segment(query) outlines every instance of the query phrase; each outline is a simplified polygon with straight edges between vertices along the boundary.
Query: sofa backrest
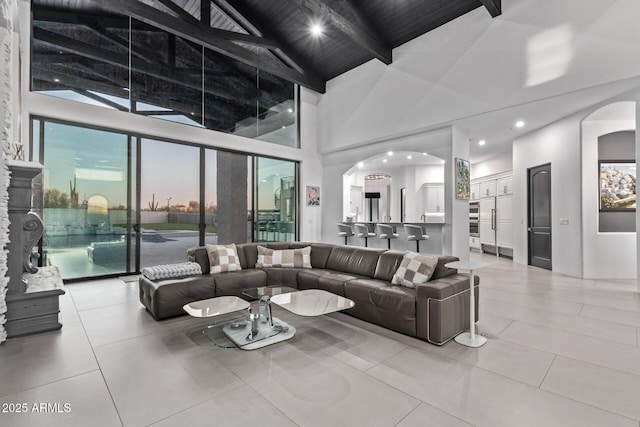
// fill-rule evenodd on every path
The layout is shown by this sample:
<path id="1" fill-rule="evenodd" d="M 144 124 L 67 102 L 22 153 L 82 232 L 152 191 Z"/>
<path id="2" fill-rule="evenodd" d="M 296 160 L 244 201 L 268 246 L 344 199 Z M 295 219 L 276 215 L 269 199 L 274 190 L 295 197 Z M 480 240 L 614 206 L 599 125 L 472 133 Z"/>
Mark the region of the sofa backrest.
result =
<path id="1" fill-rule="evenodd" d="M 210 267 L 208 253 L 204 246 L 199 247 L 192 247 L 187 250 L 187 255 L 188 261 L 192 262 L 196 262 L 201 265 L 201 269 L 203 274 L 210 274 Z"/>
<path id="2" fill-rule="evenodd" d="M 401 263 L 403 258 L 407 251 L 389 250 L 381 255 L 375 270 L 374 278 L 380 280 L 391 281 L 394 274 L 397 270 Z M 438 262 L 430 280 L 434 280 L 451 275 L 456 274 L 458 270 L 445 267 L 447 263 L 460 260 L 458 259 L 460 258 L 449 255 L 423 254 L 438 257 Z"/>
<path id="3" fill-rule="evenodd" d="M 369 277 L 374 277 L 375 270 L 380 256 L 387 249 L 379 249 L 363 248 L 351 246 L 345 246 L 335 245 L 331 251 L 326 264 L 327 269 Z"/>
<path id="4" fill-rule="evenodd" d="M 311 246 L 311 264 L 313 268 L 323 268 L 370 277 L 381 280 L 390 281 L 399 266 L 406 251 L 365 248 L 321 243 L 289 242 L 261 242 L 236 244 L 239 259 L 243 269 L 254 268 L 257 260 L 257 246 L 261 245 L 274 249 L 294 249 Z M 209 274 L 210 268 L 208 254 L 204 246 L 188 248 L 187 252 L 188 260 L 200 264 L 203 274 Z M 431 280 L 437 279 L 451 275 L 456 274 L 458 270 L 445 267 L 447 263 L 459 260 L 459 258 L 448 255 L 432 255 L 438 257 L 438 263 Z"/>

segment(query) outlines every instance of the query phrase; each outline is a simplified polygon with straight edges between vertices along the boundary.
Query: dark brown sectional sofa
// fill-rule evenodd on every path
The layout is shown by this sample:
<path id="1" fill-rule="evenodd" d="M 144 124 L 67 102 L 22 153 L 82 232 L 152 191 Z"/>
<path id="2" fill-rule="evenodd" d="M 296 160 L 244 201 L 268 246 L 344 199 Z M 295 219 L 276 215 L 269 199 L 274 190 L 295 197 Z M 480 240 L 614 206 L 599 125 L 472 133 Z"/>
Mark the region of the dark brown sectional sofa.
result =
<path id="1" fill-rule="evenodd" d="M 401 333 L 441 345 L 469 327 L 469 275 L 458 274 L 457 270 L 443 266 L 459 258 L 441 255 L 431 280 L 414 288 L 391 285 L 391 279 L 406 252 L 398 251 L 319 243 L 288 242 L 284 243 L 249 243 L 236 245 L 242 271 L 209 274 L 209 261 L 205 246 L 188 249 L 188 259 L 200 263 L 203 274 L 184 278 L 153 281 L 141 276 L 139 283 L 140 300 L 153 317 L 157 320 L 184 314 L 183 305 L 193 301 L 227 295 L 242 296 L 242 291 L 249 288 L 263 286 L 287 286 L 301 289 L 322 289 L 355 301 L 355 306 L 345 312 L 350 315 Z M 292 249 L 311 246 L 311 269 L 295 268 L 255 268 L 258 244 L 273 249 Z M 478 279 L 476 275 L 476 320 L 478 320 Z"/>

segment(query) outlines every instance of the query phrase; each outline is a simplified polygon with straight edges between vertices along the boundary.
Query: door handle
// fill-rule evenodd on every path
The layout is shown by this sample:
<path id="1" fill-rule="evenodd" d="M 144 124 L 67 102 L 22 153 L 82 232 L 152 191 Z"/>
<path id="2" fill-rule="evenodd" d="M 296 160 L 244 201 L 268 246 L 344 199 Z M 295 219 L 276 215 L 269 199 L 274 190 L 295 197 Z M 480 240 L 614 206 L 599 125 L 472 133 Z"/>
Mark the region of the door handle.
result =
<path id="1" fill-rule="evenodd" d="M 140 224 L 134 224 L 133 226 L 133 230 L 136 232 L 140 232 Z"/>
<path id="2" fill-rule="evenodd" d="M 495 230 L 497 226 L 497 221 L 496 223 L 497 218 L 496 209 L 491 209 L 491 224 L 492 230 Z"/>
<path id="3" fill-rule="evenodd" d="M 532 227 L 528 227 L 527 230 L 529 232 L 533 231 Z"/>

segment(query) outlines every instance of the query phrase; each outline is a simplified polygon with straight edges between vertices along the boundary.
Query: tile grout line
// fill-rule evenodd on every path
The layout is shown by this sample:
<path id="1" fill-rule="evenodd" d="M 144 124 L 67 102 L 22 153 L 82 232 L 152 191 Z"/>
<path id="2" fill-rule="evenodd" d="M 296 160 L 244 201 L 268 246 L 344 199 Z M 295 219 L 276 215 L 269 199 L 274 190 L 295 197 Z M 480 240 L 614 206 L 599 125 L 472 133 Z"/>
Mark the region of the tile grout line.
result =
<path id="1" fill-rule="evenodd" d="M 549 393 L 568 399 L 581 404 L 586 405 L 599 410 L 633 421 L 638 422 L 640 425 L 640 420 L 633 418 L 603 407 L 595 406 L 593 404 L 582 401 L 575 398 L 548 389 L 540 388 L 540 390 Z M 618 372 L 622 372 L 609 367 L 606 367 L 589 362 L 587 362 L 574 358 L 561 355 L 556 356 L 575 361 L 580 363 L 589 364 L 601 368 L 607 369 L 614 370 Z M 635 374 L 631 374 L 625 371 L 625 374 L 640 376 Z M 555 363 L 555 357 L 554 360 Z"/>
<path id="2" fill-rule="evenodd" d="M 553 359 L 549 365 L 542 379 L 538 385 L 538 389 L 544 390 L 541 387 L 550 371 L 558 356 L 558 354 L 554 354 L 554 358 Z"/>
<path id="3" fill-rule="evenodd" d="M 104 375 L 102 368 L 95 352 L 95 349 L 87 333 L 85 325 L 83 321 L 82 317 L 78 316 L 80 319 L 80 323 L 84 332 L 85 337 L 90 347 L 99 371 L 104 383 L 115 410 L 118 416 L 118 418 L 122 426 L 124 427 L 124 423 L 121 415 L 115 402 L 113 395 Z M 73 298 L 73 293 L 71 296 L 75 307 L 75 301 Z M 78 311 L 77 308 L 76 306 L 76 311 Z"/>

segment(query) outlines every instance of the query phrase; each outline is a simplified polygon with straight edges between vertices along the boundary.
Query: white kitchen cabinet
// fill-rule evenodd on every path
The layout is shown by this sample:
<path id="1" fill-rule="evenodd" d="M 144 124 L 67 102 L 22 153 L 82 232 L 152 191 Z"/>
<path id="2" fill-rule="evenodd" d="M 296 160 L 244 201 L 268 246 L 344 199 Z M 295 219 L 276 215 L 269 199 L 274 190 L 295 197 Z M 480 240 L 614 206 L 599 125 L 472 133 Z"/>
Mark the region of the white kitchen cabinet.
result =
<path id="1" fill-rule="evenodd" d="M 496 180 L 490 180 L 486 181 L 480 182 L 480 197 L 494 197 L 496 194 Z"/>
<path id="2" fill-rule="evenodd" d="M 503 253 L 502 249 L 513 249 L 513 175 L 509 172 L 494 175 L 492 179 L 488 177 L 476 179 L 471 185 L 472 199 L 474 198 L 474 189 L 478 189 L 475 196 L 479 203 L 479 238 L 475 236 L 470 236 L 470 248 L 479 243 L 481 251 L 485 249 L 491 252 L 496 251 Z"/>
<path id="3" fill-rule="evenodd" d="M 497 221 L 506 222 L 512 222 L 512 218 L 513 214 L 512 215 L 513 196 L 509 195 L 510 196 L 500 196 L 496 198 Z"/>
<path id="4" fill-rule="evenodd" d="M 470 236 L 469 243 L 470 248 L 477 249 L 481 249 L 481 245 L 480 238 L 475 236 Z"/>
<path id="5" fill-rule="evenodd" d="M 503 195 L 512 194 L 513 179 L 511 175 L 507 176 L 497 179 L 497 184 L 496 193 L 498 196 Z"/>
<path id="6" fill-rule="evenodd" d="M 492 221 L 480 221 L 479 225 L 480 235 L 480 240 L 481 244 L 491 245 L 495 245 L 495 231 L 492 227 Z"/>
<path id="7" fill-rule="evenodd" d="M 470 189 L 471 194 L 470 197 L 471 200 L 478 200 L 480 197 L 480 185 L 478 184 L 471 184 Z"/>

